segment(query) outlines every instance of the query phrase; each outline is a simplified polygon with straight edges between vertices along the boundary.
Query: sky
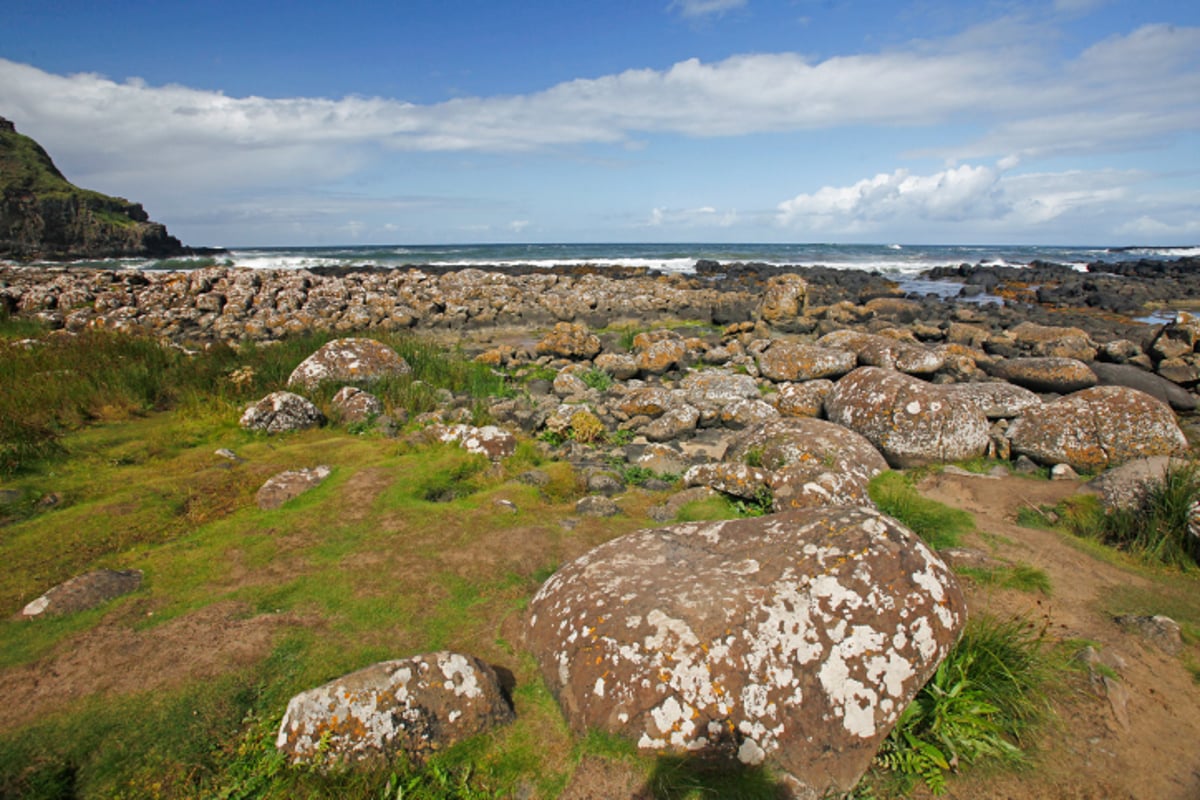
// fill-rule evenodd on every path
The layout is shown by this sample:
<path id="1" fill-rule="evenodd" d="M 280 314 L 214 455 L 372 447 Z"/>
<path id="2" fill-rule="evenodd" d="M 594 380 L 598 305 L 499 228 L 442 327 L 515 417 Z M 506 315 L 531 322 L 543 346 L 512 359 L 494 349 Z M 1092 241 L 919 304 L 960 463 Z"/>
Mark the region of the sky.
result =
<path id="1" fill-rule="evenodd" d="M 118 4 L 48 0 L 7 0 L 0 28 L 0 114 L 42 144 L 74 184 L 138 201 L 186 244 L 216 246 L 497 243 L 506 242 L 798 242 L 934 244 L 1189 245 L 1200 243 L 1200 4 L 1192 0 L 980 0 L 702 0 L 286 2 L 150 0 Z"/>

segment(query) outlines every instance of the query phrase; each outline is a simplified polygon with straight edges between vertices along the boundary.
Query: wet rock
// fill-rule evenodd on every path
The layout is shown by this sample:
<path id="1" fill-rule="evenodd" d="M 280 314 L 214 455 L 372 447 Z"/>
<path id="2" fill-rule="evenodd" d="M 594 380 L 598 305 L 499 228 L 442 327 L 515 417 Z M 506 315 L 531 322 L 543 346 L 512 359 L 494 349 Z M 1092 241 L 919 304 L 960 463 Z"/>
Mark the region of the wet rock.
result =
<path id="1" fill-rule="evenodd" d="M 960 400 L 950 388 L 927 383 L 902 373 L 874 367 L 861 367 L 837 382 L 824 404 L 829 420 L 861 434 L 877 448 L 892 466 L 902 468 L 973 458 L 982 455 L 987 450 L 989 426 L 986 417 L 973 404 Z"/>
<path id="2" fill-rule="evenodd" d="M 335 412 L 335 416 L 343 423 L 365 423 L 370 421 L 384 413 L 384 407 L 381 401 L 375 395 L 352 386 L 346 386 L 339 390 L 332 399 L 331 404 Z"/>
<path id="3" fill-rule="evenodd" d="M 1037 392 L 1046 392 L 1064 394 L 1095 386 L 1098 380 L 1094 372 L 1084 363 L 1075 359 L 1051 357 L 1029 357 L 998 360 L 984 367 L 989 375 Z"/>
<path id="4" fill-rule="evenodd" d="M 290 392 L 278 391 L 271 394 L 247 408 L 240 419 L 240 426 L 245 429 L 262 431 L 274 434 L 302 430 L 323 425 L 326 419 L 317 407 L 305 398 Z"/>
<path id="5" fill-rule="evenodd" d="M 952 573 L 916 536 L 893 520 L 866 508 L 822 508 L 741 520 L 688 524 L 633 533 L 604 544 L 556 572 L 530 602 L 526 640 L 572 728 L 581 733 L 595 729 L 627 737 L 644 750 L 679 752 L 773 766 L 813 796 L 850 790 L 868 767 L 882 739 L 952 645 L 965 621 L 965 605 Z"/>
<path id="6" fill-rule="evenodd" d="M 399 660 L 383 661 L 291 698 L 275 743 L 294 763 L 324 759 L 347 762 L 399 756 L 418 764 L 455 743 L 513 721 L 514 713 L 495 670 L 475 657 L 445 651 Z"/>
<path id="7" fill-rule="evenodd" d="M 1083 390 L 1031 410 L 1013 422 L 1008 431 L 1013 451 L 1048 465 L 1064 463 L 1081 472 L 1096 472 L 1138 457 L 1181 454 L 1186 451 L 1187 442 L 1170 408 L 1147 394 L 1126 387 L 1102 386 Z"/>
<path id="8" fill-rule="evenodd" d="M 346 383 L 369 383 L 384 377 L 411 373 L 411 366 L 391 348 L 373 339 L 348 338 L 334 340 L 324 345 L 298 365 L 288 379 L 288 385 L 313 390 L 323 381 L 338 381 Z"/>
<path id="9" fill-rule="evenodd" d="M 1174 410 L 1182 412 L 1194 411 L 1197 407 L 1197 400 L 1195 395 L 1163 377 L 1133 365 L 1095 362 L 1089 364 L 1089 368 L 1097 375 L 1100 385 L 1113 385 L 1124 386 L 1142 391 L 1171 406 Z"/>
<path id="10" fill-rule="evenodd" d="M 308 468 L 283 472 L 272 477 L 256 492 L 256 506 L 263 510 L 277 509 L 290 500 L 321 484 L 333 472 L 329 465 L 320 465 L 314 468 Z"/>
<path id="11" fill-rule="evenodd" d="M 119 570 L 102 569 L 89 572 L 72 578 L 52 588 L 36 599 L 25 605 L 19 616 L 26 619 L 59 616 L 89 610 L 116 598 L 136 591 L 142 583 L 143 573 L 139 570 Z"/>

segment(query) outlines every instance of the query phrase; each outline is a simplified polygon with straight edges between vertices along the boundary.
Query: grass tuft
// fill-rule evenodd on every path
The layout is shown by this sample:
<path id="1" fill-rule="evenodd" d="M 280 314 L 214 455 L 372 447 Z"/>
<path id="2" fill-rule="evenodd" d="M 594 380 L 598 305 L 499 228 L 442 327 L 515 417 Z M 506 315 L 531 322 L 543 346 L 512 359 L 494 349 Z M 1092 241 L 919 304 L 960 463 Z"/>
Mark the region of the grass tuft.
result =
<path id="1" fill-rule="evenodd" d="M 974 529 L 974 521 L 969 513 L 920 496 L 908 476 L 900 472 L 886 471 L 875 477 L 868 486 L 869 495 L 880 511 L 896 519 L 909 528 L 935 550 L 958 546 L 962 537 Z"/>

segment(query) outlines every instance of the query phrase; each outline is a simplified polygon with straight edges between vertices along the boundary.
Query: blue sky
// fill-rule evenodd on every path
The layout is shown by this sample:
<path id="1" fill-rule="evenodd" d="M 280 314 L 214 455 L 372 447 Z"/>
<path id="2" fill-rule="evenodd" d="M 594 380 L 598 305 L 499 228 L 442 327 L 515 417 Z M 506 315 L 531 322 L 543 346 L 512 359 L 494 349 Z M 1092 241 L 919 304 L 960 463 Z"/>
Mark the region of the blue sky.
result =
<path id="1" fill-rule="evenodd" d="M 45 146 L 71 181 L 139 201 L 185 243 L 229 246 L 489 242 L 801 242 L 1123 244 L 1200 243 L 1200 3 L 1073 0 L 963 2 L 823 0 L 676 0 L 592 2 L 145 3 L 133 4 L 8 0 L 0 33 L 0 113 Z"/>

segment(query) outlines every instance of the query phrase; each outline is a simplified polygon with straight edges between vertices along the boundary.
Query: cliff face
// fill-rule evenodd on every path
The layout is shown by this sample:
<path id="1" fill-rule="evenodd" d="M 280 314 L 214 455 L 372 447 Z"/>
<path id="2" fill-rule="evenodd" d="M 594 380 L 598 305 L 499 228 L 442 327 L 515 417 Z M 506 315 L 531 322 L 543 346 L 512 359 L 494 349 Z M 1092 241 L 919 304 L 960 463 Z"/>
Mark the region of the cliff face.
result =
<path id="1" fill-rule="evenodd" d="M 162 224 L 151 222 L 141 205 L 74 186 L 58 170 L 47 153 L 33 139 L 17 133 L 12 122 L 0 117 L 0 258 L 23 260 L 129 257 L 168 257 L 189 252 Z"/>

